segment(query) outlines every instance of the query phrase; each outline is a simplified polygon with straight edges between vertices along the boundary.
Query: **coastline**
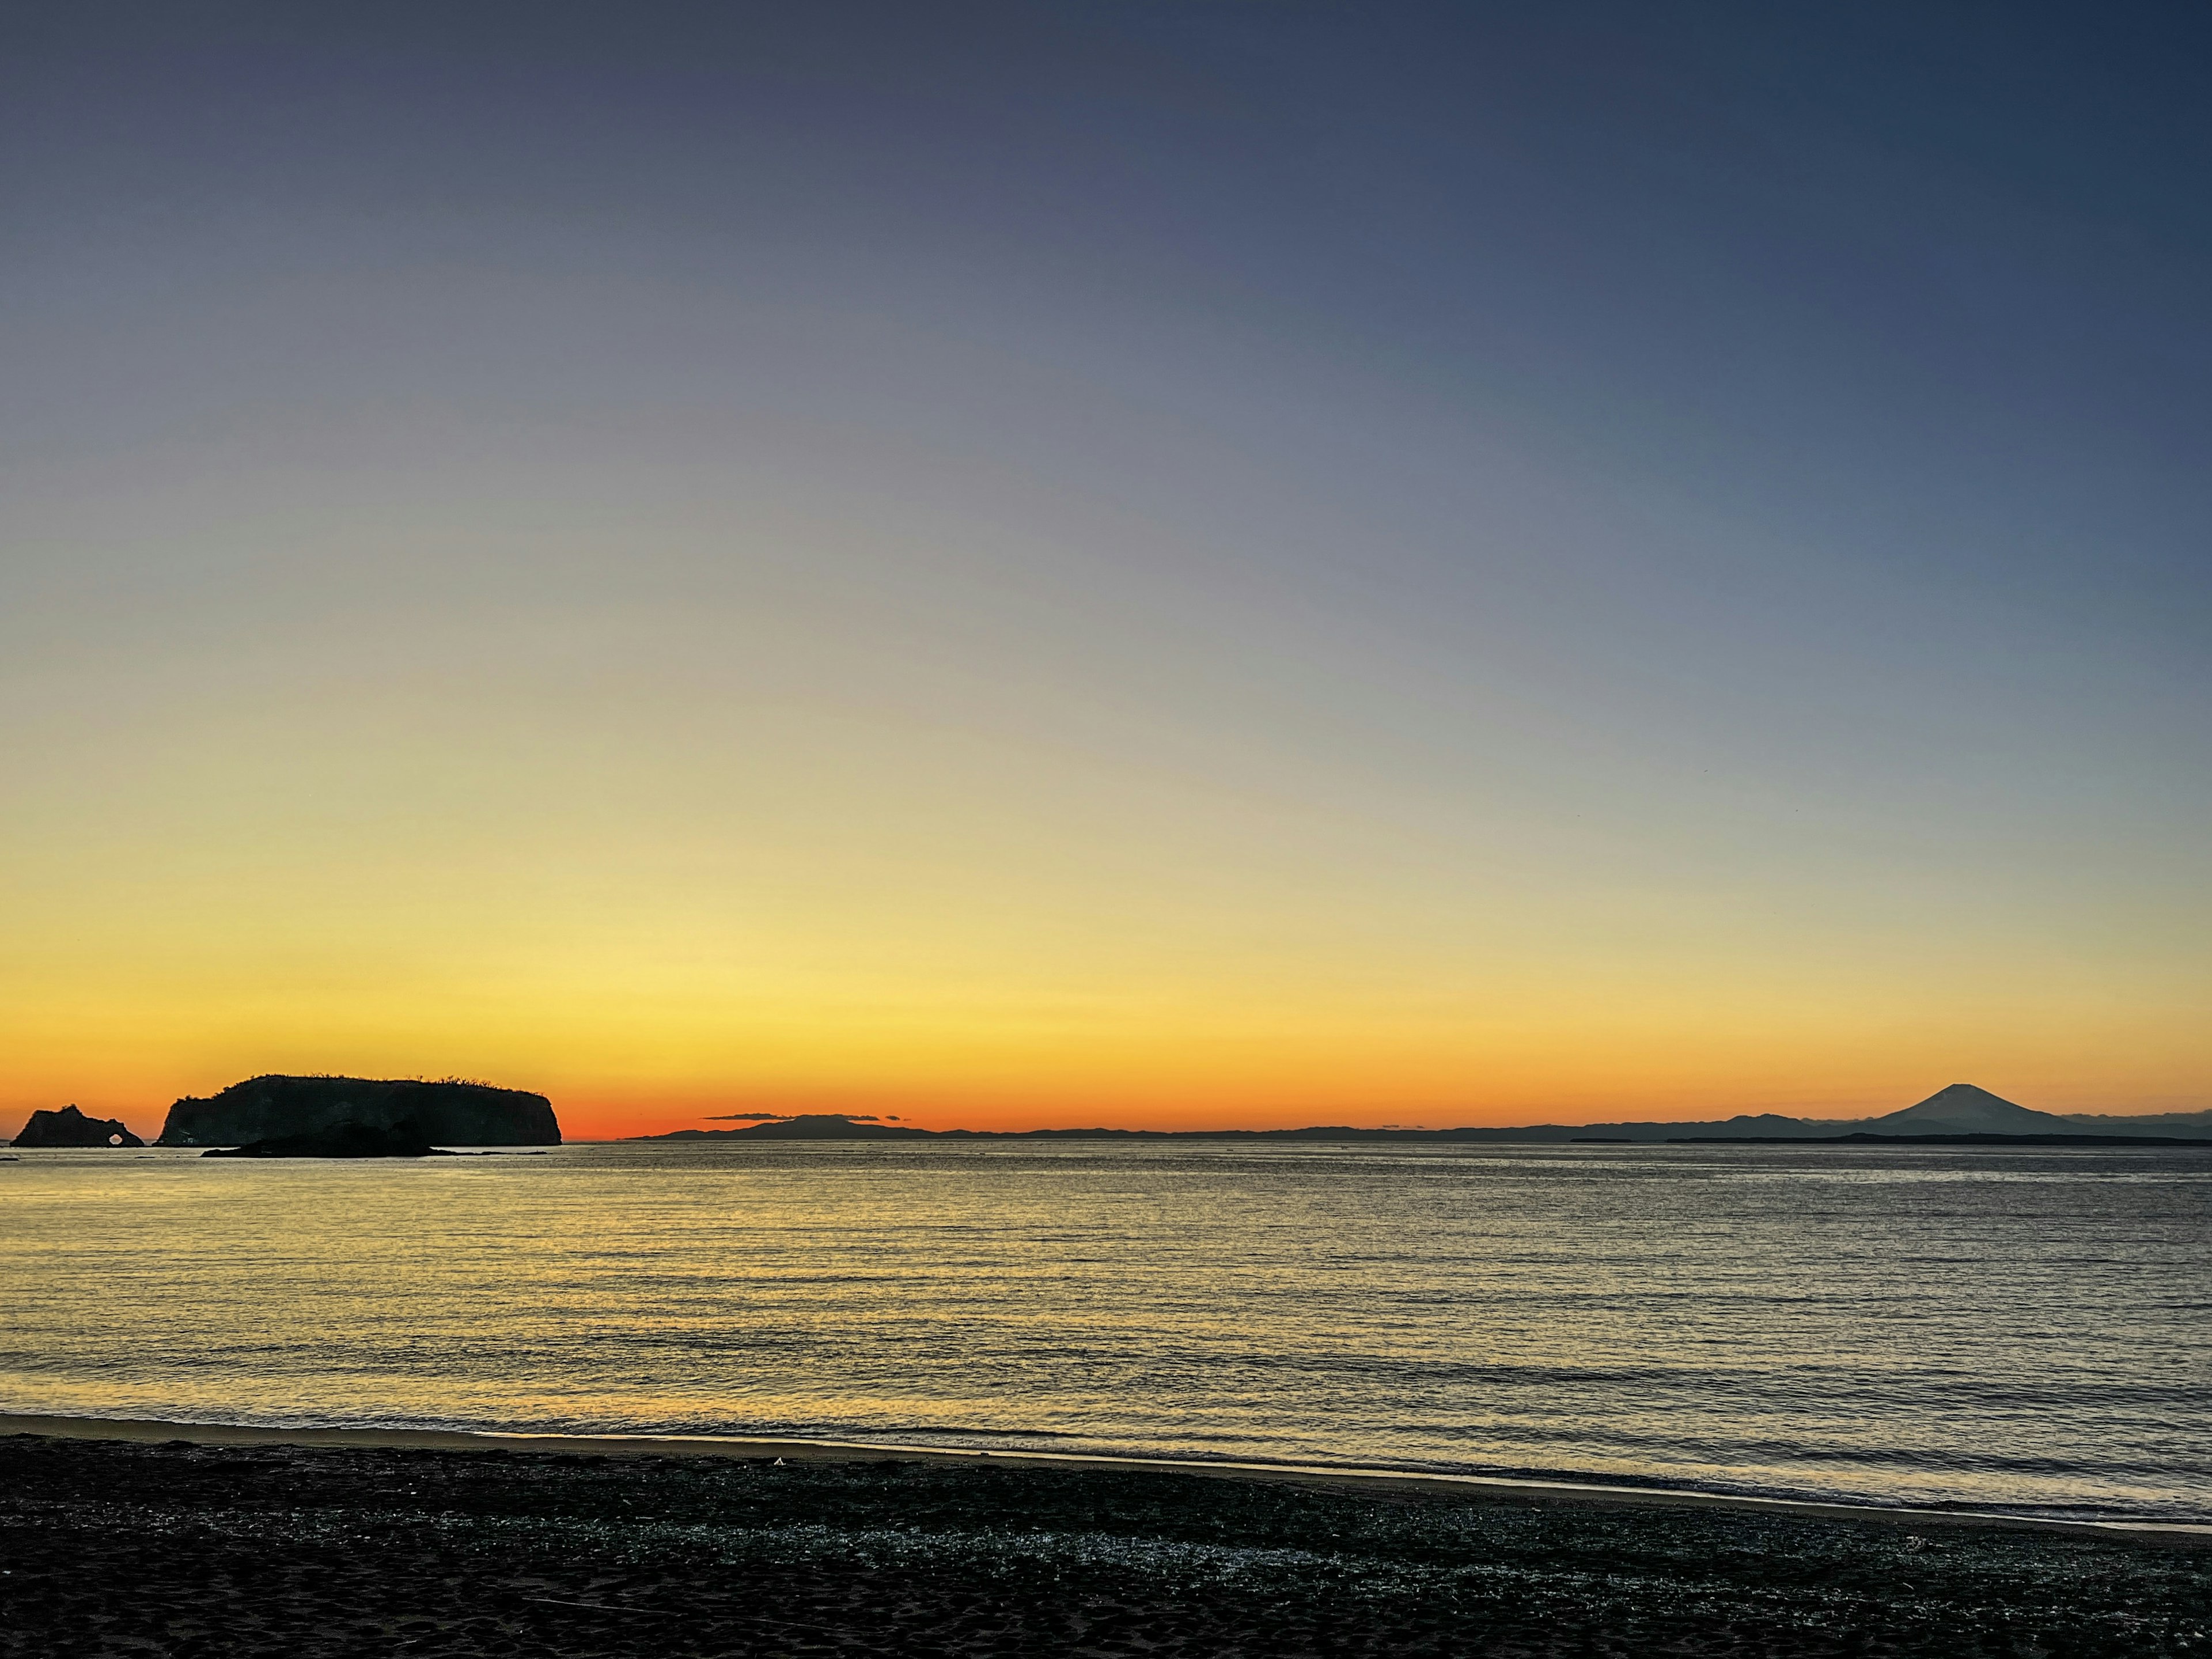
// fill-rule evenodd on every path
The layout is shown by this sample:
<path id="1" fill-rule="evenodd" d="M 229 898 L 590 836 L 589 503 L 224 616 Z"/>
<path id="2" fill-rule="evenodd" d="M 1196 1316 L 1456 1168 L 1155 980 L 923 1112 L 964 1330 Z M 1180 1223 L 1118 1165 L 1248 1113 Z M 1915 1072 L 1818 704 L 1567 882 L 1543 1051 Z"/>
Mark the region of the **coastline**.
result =
<path id="1" fill-rule="evenodd" d="M 0 1656 L 349 1659 L 368 1652 L 437 1659 L 726 1659 L 732 1654 L 857 1659 L 1571 1659 L 1662 1653 L 1691 1659 L 2197 1659 L 2212 1618 L 2212 1556 L 2196 1535 L 1869 1509 L 1696 1500 L 1555 1485 L 1292 1468 L 1185 1466 L 807 1441 L 479 1435 L 434 1431 L 247 1428 L 20 1416 L 0 1419 Z"/>
<path id="2" fill-rule="evenodd" d="M 2041 1517 L 1984 1511 L 1743 1495 L 1589 1482 L 1327 1465 L 1136 1457 L 1115 1455 L 915 1446 L 905 1443 L 784 1437 L 567 1434 L 377 1427 L 243 1425 L 0 1413 L 0 1435 L 157 1446 L 287 1448 L 608 1458 L 707 1459 L 829 1464 L 906 1464 L 1152 1474 L 1269 1484 L 1386 1498 L 1637 1510 L 1680 1510 L 1924 1528 L 2016 1531 L 2136 1540 L 2212 1553 L 2212 1523 Z"/>

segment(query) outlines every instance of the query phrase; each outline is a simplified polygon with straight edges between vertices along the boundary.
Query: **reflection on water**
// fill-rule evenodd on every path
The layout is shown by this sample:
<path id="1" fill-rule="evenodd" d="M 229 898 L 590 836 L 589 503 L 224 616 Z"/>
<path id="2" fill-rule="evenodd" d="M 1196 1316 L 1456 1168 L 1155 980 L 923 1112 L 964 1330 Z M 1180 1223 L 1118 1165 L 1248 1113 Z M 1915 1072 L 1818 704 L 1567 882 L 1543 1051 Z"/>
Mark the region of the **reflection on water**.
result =
<path id="1" fill-rule="evenodd" d="M 214 1421 L 374 1423 L 837 1436 L 1597 1475 L 1735 1489 L 2212 1519 L 2212 1156 L 2202 1152 L 1748 1148 L 785 1145 L 744 1147 L 574 1146 L 543 1156 L 350 1164 L 205 1161 L 179 1152 L 25 1152 L 0 1173 L 0 1410 Z"/>

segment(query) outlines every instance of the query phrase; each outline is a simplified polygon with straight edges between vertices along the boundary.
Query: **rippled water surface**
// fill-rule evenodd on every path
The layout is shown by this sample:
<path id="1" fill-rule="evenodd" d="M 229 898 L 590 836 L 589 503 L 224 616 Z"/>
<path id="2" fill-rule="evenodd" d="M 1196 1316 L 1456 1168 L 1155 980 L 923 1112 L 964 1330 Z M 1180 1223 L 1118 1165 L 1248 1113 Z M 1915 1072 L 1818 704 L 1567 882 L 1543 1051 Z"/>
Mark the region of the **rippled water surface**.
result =
<path id="1" fill-rule="evenodd" d="M 352 1423 L 731 1433 L 772 1431 L 874 1439 L 1561 1474 L 1711 1487 L 2075 1513 L 2212 1519 L 2212 1155 L 2197 1152 L 986 1144 L 575 1146 L 540 1156 L 352 1164 L 204 1161 L 189 1153 L 23 1152 L 0 1173 L 0 1410 L 207 1421 Z"/>

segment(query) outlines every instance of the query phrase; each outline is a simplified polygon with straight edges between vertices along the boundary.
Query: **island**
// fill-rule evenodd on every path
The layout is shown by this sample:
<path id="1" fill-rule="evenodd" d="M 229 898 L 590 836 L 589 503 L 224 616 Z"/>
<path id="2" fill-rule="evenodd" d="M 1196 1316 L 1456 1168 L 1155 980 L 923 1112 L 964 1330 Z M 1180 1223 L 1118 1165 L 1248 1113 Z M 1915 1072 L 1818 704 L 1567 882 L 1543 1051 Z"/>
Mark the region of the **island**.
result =
<path id="1" fill-rule="evenodd" d="M 143 1147 L 145 1143 L 129 1130 L 121 1120 L 105 1120 L 86 1116 L 74 1103 L 57 1110 L 35 1110 L 11 1144 L 19 1148 L 76 1148 Z"/>
<path id="2" fill-rule="evenodd" d="M 551 1103 L 543 1095 L 461 1080 L 368 1079 L 343 1077 L 268 1075 L 235 1084 L 207 1098 L 186 1097 L 173 1103 L 157 1144 L 163 1146 L 233 1147 L 289 1140 L 356 1128 L 388 1133 L 405 1127 L 412 1142 L 488 1146 L 557 1146 L 562 1139 Z M 390 1153 L 273 1153 L 276 1156 L 410 1156 Z"/>
<path id="3" fill-rule="evenodd" d="M 413 1158 L 456 1155 L 431 1146 L 413 1121 L 405 1121 L 387 1128 L 352 1122 L 299 1134 L 257 1140 L 232 1148 L 213 1147 L 200 1154 L 206 1158 Z"/>

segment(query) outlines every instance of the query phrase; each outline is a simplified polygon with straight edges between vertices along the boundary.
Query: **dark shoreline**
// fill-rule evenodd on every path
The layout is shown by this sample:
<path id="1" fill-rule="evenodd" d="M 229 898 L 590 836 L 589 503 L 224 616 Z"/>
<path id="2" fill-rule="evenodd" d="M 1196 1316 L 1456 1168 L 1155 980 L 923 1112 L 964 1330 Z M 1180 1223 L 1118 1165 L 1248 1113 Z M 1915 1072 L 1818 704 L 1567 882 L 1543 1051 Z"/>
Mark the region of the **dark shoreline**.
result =
<path id="1" fill-rule="evenodd" d="M 1886 1134 L 1856 1132 L 1826 1137 L 1690 1136 L 1672 1138 L 1664 1144 L 1674 1146 L 1747 1145 L 1832 1147 L 2017 1147 L 2149 1148 L 2212 1146 L 2212 1139 L 2077 1133 L 1985 1133 Z"/>
<path id="2" fill-rule="evenodd" d="M 260 1425 L 0 1413 L 0 1437 L 104 1441 L 173 1447 L 287 1447 L 579 1456 L 840 1462 L 895 1462 L 1126 1473 L 1307 1486 L 1347 1492 L 1554 1504 L 1715 1510 L 1916 1528 L 1964 1528 L 2166 1537 L 2179 1547 L 2212 1550 L 2212 1522 L 2148 1517 L 2059 1516 L 1827 1498 L 1715 1492 L 1560 1473 L 1478 1473 L 1285 1461 L 1260 1462 L 1024 1448 L 929 1445 L 914 1441 L 695 1434 L 589 1434 L 546 1431 L 328 1425 Z"/>
<path id="3" fill-rule="evenodd" d="M 1896 1518 L 1598 1501 L 1401 1481 L 1388 1486 L 827 1449 L 793 1456 L 625 1455 L 278 1442 L 197 1443 L 11 1434 L 0 1443 L 0 1654 L 515 1656 L 799 1654 L 1186 1656 L 1465 1655 L 1956 1656 L 2178 1656 L 2198 1651 L 2212 1623 L 2212 1540 L 2200 1534 L 1899 1523 Z"/>

